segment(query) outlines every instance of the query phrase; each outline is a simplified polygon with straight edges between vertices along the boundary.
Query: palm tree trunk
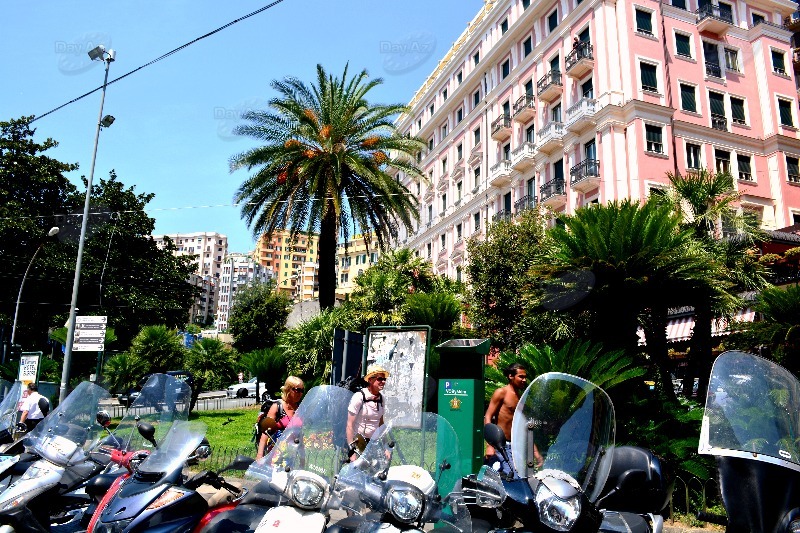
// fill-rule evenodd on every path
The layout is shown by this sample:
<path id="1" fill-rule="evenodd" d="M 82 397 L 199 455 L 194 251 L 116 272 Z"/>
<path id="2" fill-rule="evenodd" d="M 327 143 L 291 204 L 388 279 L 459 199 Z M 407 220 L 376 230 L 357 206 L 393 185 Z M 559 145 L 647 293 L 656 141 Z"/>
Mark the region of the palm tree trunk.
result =
<path id="1" fill-rule="evenodd" d="M 666 328 L 668 320 L 667 307 L 659 306 L 651 310 L 650 316 L 645 326 L 645 332 L 648 354 L 652 362 L 656 365 L 660 384 L 666 398 L 674 403 L 677 400 L 670 375 L 670 364 L 668 354 L 667 335 Z"/>
<path id="2" fill-rule="evenodd" d="M 692 337 L 692 345 L 693 357 L 698 366 L 699 378 L 697 397 L 699 401 L 704 402 L 706 395 L 711 368 L 713 363 L 712 342 L 712 322 L 713 318 L 710 301 L 707 299 L 702 299 L 695 307 L 695 322 Z"/>
<path id="3" fill-rule="evenodd" d="M 336 260 L 338 227 L 334 207 L 330 204 L 324 216 L 320 227 L 319 250 L 319 301 L 321 311 L 334 307 L 335 302 L 336 276 Z"/>

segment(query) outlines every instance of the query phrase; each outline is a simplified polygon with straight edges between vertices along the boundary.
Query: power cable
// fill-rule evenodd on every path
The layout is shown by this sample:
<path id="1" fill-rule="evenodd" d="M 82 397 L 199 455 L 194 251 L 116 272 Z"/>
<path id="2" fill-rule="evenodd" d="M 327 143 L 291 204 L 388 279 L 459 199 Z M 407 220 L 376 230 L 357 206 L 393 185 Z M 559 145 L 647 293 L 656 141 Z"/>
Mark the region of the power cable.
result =
<path id="1" fill-rule="evenodd" d="M 183 45 L 176 48 L 165 54 L 139 67 L 108 82 L 106 86 L 111 85 L 151 65 L 156 63 L 189 46 L 199 41 L 215 34 L 237 23 L 269 9 L 285 0 L 275 0 L 275 1 L 263 7 L 244 16 L 230 22 Z M 39 119 L 49 115 L 102 89 L 102 85 L 63 104 L 41 115 L 36 116 L 30 122 L 34 122 Z"/>

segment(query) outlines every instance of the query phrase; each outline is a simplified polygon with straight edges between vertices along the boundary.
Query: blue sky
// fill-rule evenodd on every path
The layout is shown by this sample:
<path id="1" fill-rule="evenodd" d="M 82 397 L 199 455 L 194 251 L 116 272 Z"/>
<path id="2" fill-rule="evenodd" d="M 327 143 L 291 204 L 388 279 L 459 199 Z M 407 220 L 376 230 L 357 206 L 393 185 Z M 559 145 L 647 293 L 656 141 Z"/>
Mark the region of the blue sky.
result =
<path id="1" fill-rule="evenodd" d="M 382 77 L 386 82 L 371 93 L 374 102 L 407 103 L 483 4 L 483 0 L 285 0 L 279 5 L 238 23 L 108 87 L 104 112 L 117 118 L 113 126 L 101 132 L 94 180 L 104 177 L 114 168 L 123 184 L 136 186 L 137 191 L 157 194 L 149 206 L 149 214 L 156 219 L 156 233 L 215 231 L 228 235 L 230 251 L 252 250 L 254 241 L 237 208 L 231 206 L 233 194 L 246 172 L 229 173 L 228 158 L 254 145 L 252 141 L 230 135 L 243 109 L 262 107 L 273 95 L 269 82 L 291 75 L 313 82 L 317 62 L 333 73 L 340 73 L 348 60 L 352 70 L 366 68 L 372 77 Z M 85 52 L 100 43 L 117 51 L 116 61 L 110 66 L 110 81 L 204 34 L 269 4 L 269 0 L 226 2 L 215 0 L 152 0 L 101 2 L 7 0 L 0 5 L 3 38 L 0 42 L 0 120 L 42 114 L 103 84 L 103 65 L 90 62 Z M 61 144 L 49 153 L 60 161 L 80 163 L 80 170 L 69 177 L 76 183 L 89 172 L 100 96 L 98 92 L 35 122 L 39 141 L 50 136 Z"/>

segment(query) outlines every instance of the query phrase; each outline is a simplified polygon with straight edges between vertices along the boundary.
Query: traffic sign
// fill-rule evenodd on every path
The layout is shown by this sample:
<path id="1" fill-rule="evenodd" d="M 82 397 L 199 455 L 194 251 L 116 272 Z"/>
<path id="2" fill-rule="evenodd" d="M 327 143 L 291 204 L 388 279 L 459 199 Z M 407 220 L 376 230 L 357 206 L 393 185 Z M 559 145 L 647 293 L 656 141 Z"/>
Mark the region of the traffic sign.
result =
<path id="1" fill-rule="evenodd" d="M 104 346 L 105 334 L 107 323 L 107 316 L 77 316 L 76 320 L 72 350 L 75 351 L 104 351 Z"/>
<path id="2" fill-rule="evenodd" d="M 107 316 L 76 316 L 76 324 L 87 324 L 91 323 L 102 324 L 107 324 Z"/>
<path id="3" fill-rule="evenodd" d="M 105 338 L 105 330 L 76 330 L 75 333 L 74 338 L 77 339 L 79 338 L 84 339 L 92 338 L 101 339 L 101 340 Z"/>
<path id="4" fill-rule="evenodd" d="M 100 351 L 104 351 L 104 343 L 73 343 L 72 351 L 92 351 L 96 352 Z"/>

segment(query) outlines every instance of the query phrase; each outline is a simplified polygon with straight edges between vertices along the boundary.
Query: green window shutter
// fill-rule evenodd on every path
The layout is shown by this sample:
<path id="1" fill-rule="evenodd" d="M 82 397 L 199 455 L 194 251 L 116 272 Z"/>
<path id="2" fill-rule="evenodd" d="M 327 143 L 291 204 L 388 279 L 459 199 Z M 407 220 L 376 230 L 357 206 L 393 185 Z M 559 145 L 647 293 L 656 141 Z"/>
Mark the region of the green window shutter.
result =
<path id="1" fill-rule="evenodd" d="M 650 12 L 637 9 L 636 12 L 636 27 L 637 31 L 648 34 L 652 34 L 652 15 Z"/>
<path id="2" fill-rule="evenodd" d="M 777 51 L 773 50 L 771 53 L 772 57 L 773 67 L 774 71 L 784 73 L 785 69 L 784 56 L 782 52 Z"/>
<path id="3" fill-rule="evenodd" d="M 676 48 L 677 54 L 683 56 L 687 57 L 691 57 L 691 53 L 690 40 L 689 36 L 681 34 L 676 34 Z"/>
<path id="4" fill-rule="evenodd" d="M 724 101 L 723 96 L 717 93 L 709 92 L 710 110 L 712 114 L 716 115 L 725 116 Z"/>
<path id="5" fill-rule="evenodd" d="M 650 64 L 646 63 L 641 63 L 640 65 L 642 84 L 643 89 L 656 90 L 658 89 L 657 75 L 656 74 L 657 70 L 655 65 Z"/>
<path id="6" fill-rule="evenodd" d="M 782 125 L 787 126 L 793 126 L 793 119 L 791 109 L 791 103 L 788 101 L 778 99 L 779 106 L 780 120 Z"/>
<path id="7" fill-rule="evenodd" d="M 751 161 L 749 155 L 742 155 L 737 155 L 737 160 L 738 168 L 740 173 L 751 174 Z"/>
<path id="8" fill-rule="evenodd" d="M 696 106 L 695 89 L 693 86 L 685 85 L 681 84 L 680 88 L 681 90 L 681 94 L 682 108 L 687 111 L 696 112 Z"/>
<path id="9" fill-rule="evenodd" d="M 787 174 L 795 176 L 800 175 L 800 162 L 797 158 L 791 157 L 786 157 L 787 167 Z"/>
<path id="10" fill-rule="evenodd" d="M 731 104 L 732 118 L 736 121 L 743 123 L 745 122 L 745 117 L 744 100 L 737 98 L 731 98 L 730 101 Z"/>
<path id="11" fill-rule="evenodd" d="M 646 125 L 645 130 L 646 128 L 646 141 L 656 143 L 661 143 L 662 139 L 662 135 L 661 128 L 657 126 Z"/>

